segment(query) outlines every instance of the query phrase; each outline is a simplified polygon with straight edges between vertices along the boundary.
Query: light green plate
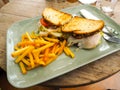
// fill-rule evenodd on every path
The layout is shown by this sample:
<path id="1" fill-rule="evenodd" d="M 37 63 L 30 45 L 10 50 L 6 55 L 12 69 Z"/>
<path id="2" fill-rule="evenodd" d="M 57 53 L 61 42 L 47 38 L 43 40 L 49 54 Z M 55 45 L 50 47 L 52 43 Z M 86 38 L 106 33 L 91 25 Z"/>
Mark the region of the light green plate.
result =
<path id="1" fill-rule="evenodd" d="M 37 30 L 38 26 L 38 22 L 40 17 L 36 17 L 34 18 L 33 18 L 18 22 L 14 24 L 8 29 L 7 36 L 7 73 L 8 81 L 15 87 L 20 88 L 24 88 L 32 86 L 46 81 L 61 75 L 82 66 L 87 64 L 114 52 L 120 50 L 120 45 L 118 44 L 106 42 L 105 40 L 102 40 L 102 42 L 97 48 L 90 50 L 83 50 L 83 49 L 76 51 L 76 47 L 71 47 L 71 48 L 75 55 L 75 57 L 76 58 L 72 59 L 68 57 L 64 54 L 60 55 L 58 59 L 52 63 L 45 67 L 40 67 L 30 71 L 25 75 L 22 74 L 18 65 L 14 63 L 14 58 L 11 57 L 11 54 L 14 50 L 14 46 L 20 39 L 21 35 L 27 31 L 28 32 L 32 32 L 33 30 Z M 90 11 L 95 15 L 104 20 L 106 24 L 110 26 L 119 32 L 120 26 L 117 24 L 115 22 L 105 15 L 100 11 L 94 7 L 87 5 L 80 5 L 78 6 L 69 8 L 62 10 L 64 11 L 73 14 L 75 13 L 79 15 L 79 10 L 84 8 Z"/>

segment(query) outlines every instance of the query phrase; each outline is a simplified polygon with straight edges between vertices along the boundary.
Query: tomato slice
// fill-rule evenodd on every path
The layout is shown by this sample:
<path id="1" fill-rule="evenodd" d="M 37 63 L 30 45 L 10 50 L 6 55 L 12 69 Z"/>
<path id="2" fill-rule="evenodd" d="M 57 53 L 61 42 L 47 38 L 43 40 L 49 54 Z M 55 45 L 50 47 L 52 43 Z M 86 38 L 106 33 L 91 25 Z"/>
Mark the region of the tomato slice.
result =
<path id="1" fill-rule="evenodd" d="M 50 25 L 49 24 L 48 25 L 42 17 L 40 20 L 40 22 L 41 24 L 46 27 Z"/>

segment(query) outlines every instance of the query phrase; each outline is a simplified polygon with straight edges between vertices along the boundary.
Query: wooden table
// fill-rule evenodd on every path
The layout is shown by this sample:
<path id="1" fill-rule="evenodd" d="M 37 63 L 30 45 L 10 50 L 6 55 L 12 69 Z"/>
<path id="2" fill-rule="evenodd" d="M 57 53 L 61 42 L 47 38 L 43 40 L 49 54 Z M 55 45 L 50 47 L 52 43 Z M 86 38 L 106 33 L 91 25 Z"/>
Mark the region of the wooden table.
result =
<path id="1" fill-rule="evenodd" d="M 13 0 L 5 5 L 5 6 L 0 9 L 0 46 L 0 66 L 5 72 L 6 70 L 6 32 L 7 30 L 11 25 L 12 24 L 18 21 L 33 17 L 35 17 L 41 15 L 42 10 L 46 7 L 53 7 L 57 9 L 62 9 L 68 7 L 75 6 L 81 4 L 78 2 L 72 3 L 66 2 L 68 1 L 58 3 L 54 2 L 49 2 L 45 0 Z M 115 53 L 114 53 L 96 61 L 79 68 L 68 73 L 51 80 L 44 83 L 42 85 L 58 87 L 65 87 L 85 85 L 97 82 L 98 81 L 102 80 L 112 75 L 120 70 L 120 51 L 119 51 Z M 119 1 L 115 9 L 115 14 L 112 18 L 118 23 L 120 24 L 120 6 L 119 8 L 120 3 Z"/>

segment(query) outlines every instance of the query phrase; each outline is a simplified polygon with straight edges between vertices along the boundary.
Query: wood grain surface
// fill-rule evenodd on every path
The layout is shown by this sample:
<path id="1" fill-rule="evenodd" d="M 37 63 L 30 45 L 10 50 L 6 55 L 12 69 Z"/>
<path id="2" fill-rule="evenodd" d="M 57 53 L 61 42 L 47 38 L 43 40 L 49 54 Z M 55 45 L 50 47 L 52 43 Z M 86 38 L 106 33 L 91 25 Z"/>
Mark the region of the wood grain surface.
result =
<path id="1" fill-rule="evenodd" d="M 43 85 L 48 86 L 64 87 L 68 87 L 72 86 L 71 87 L 91 84 L 102 80 L 114 74 L 120 70 L 120 51 L 119 51 L 115 53 L 114 53 L 103 58 L 91 63 L 84 66 L 68 73 L 54 79 L 47 82 L 43 83 Z"/>
<path id="2" fill-rule="evenodd" d="M 18 21 L 33 17 L 41 15 L 42 12 L 45 7 L 53 7 L 57 9 L 62 9 L 68 7 L 75 6 L 81 4 L 78 2 L 72 3 L 66 2 L 68 1 L 58 3 L 56 2 L 49 2 L 45 0 L 12 0 L 11 2 L 6 4 L 5 6 L 0 9 L 0 67 L 4 70 L 6 71 L 6 33 L 8 28 L 14 23 Z M 68 73 L 51 80 L 44 83 L 41 85 L 49 86 L 64 87 L 77 86 L 84 85 L 97 82 L 98 81 L 102 80 L 112 75 L 120 70 L 120 51 L 114 53 L 96 61 L 79 68 Z M 119 8 L 120 2 L 118 2 L 116 7 L 115 9 L 115 13 L 113 17 L 111 18 L 113 19 L 118 23 L 120 24 L 120 6 Z"/>

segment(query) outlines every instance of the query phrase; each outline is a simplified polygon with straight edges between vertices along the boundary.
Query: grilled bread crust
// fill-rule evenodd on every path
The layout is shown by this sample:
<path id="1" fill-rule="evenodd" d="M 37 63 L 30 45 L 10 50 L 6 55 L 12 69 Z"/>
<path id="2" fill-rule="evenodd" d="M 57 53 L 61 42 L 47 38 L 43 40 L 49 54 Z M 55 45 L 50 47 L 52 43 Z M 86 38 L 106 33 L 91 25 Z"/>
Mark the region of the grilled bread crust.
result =
<path id="1" fill-rule="evenodd" d="M 81 17 L 75 16 L 75 17 L 71 19 L 71 21 L 66 24 L 62 26 L 62 31 L 65 32 L 72 32 L 76 34 L 89 34 L 97 32 L 100 32 L 104 26 L 104 22 L 101 20 L 96 20 L 86 19 Z"/>
<path id="2" fill-rule="evenodd" d="M 47 21 L 53 24 L 54 25 L 60 26 L 65 24 L 71 20 L 72 16 L 71 14 L 65 13 L 61 11 L 55 10 L 57 9 L 49 8 L 45 8 L 45 9 L 42 14 L 43 18 Z"/>

